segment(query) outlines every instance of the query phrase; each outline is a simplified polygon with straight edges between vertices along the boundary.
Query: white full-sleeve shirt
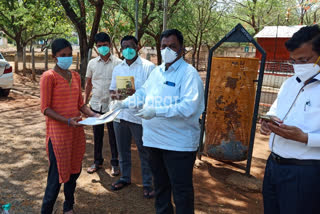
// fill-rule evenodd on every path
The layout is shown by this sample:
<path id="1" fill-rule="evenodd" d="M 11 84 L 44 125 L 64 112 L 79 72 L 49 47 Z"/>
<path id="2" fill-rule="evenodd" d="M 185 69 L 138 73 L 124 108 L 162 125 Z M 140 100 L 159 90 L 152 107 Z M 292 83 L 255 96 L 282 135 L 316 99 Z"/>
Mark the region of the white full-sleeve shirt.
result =
<path id="1" fill-rule="evenodd" d="M 116 77 L 119 76 L 134 76 L 134 80 L 135 90 L 139 90 L 148 78 L 150 74 L 155 67 L 155 65 L 151 62 L 138 56 L 137 58 L 130 66 L 127 64 L 125 59 L 118 65 L 113 70 L 111 83 L 109 89 L 115 91 L 113 90 L 117 90 Z M 123 109 L 119 114 L 117 117 L 117 121 L 121 119 L 130 122 L 138 124 L 142 124 L 142 119 L 139 117 L 134 115 L 138 113 L 138 109 Z"/>
<path id="2" fill-rule="evenodd" d="M 285 125 L 295 126 L 299 128 L 304 132 L 308 134 L 308 140 L 307 144 L 287 139 L 284 138 L 273 133 L 270 136 L 269 144 L 271 151 L 285 158 L 306 159 L 320 160 L 320 74 L 314 78 L 312 82 L 308 84 L 301 90 L 300 89 L 305 85 L 301 82 L 297 82 L 296 75 L 286 80 L 281 87 L 276 100 L 275 101 L 267 114 L 270 115 L 274 115 L 283 120 Z"/>
<path id="3" fill-rule="evenodd" d="M 181 58 L 173 64 L 166 71 L 164 63 L 154 69 L 145 83 L 134 95 L 129 97 L 126 101 L 130 106 L 141 106 L 142 104 L 146 107 L 154 107 L 156 111 L 156 117 L 149 120 L 142 120 L 143 132 L 143 146 L 175 151 L 196 151 L 199 145 L 200 129 L 199 118 L 204 109 L 204 94 L 202 81 L 196 69 Z"/>

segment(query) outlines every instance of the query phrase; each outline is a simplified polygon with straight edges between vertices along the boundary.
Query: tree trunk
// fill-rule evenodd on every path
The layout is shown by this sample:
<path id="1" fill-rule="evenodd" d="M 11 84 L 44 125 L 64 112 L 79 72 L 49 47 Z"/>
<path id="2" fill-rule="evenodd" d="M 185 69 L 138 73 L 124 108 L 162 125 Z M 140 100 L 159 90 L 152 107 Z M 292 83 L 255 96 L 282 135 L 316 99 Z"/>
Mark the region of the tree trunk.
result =
<path id="1" fill-rule="evenodd" d="M 160 35 L 159 38 L 155 39 L 156 40 L 156 44 L 157 58 L 157 62 L 159 66 L 162 62 L 161 51 L 160 49 L 161 47 Z"/>
<path id="2" fill-rule="evenodd" d="M 83 33 L 84 32 L 80 33 L 79 34 L 80 52 L 80 59 L 81 57 L 80 66 L 80 73 L 79 71 L 81 78 L 81 83 L 82 87 L 84 87 L 86 71 L 88 62 L 88 47 L 87 38 L 85 33 L 85 31 L 83 36 Z"/>
<path id="3" fill-rule="evenodd" d="M 202 44 L 202 38 L 203 34 L 204 33 L 200 32 L 199 43 L 198 42 L 197 57 L 197 61 L 196 68 L 199 72 L 199 66 L 200 56 L 200 52 Z"/>
<path id="4" fill-rule="evenodd" d="M 17 48 L 18 60 L 19 61 L 21 61 L 23 56 L 23 45 L 18 41 L 16 41 Z"/>

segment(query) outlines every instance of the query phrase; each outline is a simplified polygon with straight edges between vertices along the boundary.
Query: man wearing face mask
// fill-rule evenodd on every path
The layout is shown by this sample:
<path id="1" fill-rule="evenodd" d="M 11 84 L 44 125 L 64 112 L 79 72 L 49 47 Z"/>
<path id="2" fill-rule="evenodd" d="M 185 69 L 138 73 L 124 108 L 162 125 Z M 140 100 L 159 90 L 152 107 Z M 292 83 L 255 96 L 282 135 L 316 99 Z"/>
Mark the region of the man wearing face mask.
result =
<path id="1" fill-rule="evenodd" d="M 152 184 L 152 174 L 147 159 L 147 153 L 142 141 L 142 120 L 134 114 L 139 113 L 134 109 L 123 109 L 117 117 L 117 121 L 114 122 L 114 126 L 120 160 L 121 178 L 111 185 L 111 190 L 119 190 L 131 183 L 131 138 L 133 138 L 137 146 L 141 163 L 143 190 L 143 196 L 146 198 L 152 198 L 154 195 Z M 113 98 L 117 100 L 125 98 L 125 96 L 131 95 L 142 86 L 149 76 L 151 72 L 155 67 L 154 63 L 142 58 L 138 54 L 138 42 L 135 37 L 128 35 L 121 39 L 121 49 L 124 59 L 121 64 L 115 67 L 112 76 L 112 81 L 110 87 L 111 94 L 114 94 Z M 118 80 L 116 79 L 120 77 L 129 77 L 134 80 L 134 84 L 129 86 L 133 88 L 125 89 L 125 93 L 123 93 L 123 88 L 119 94 L 120 89 Z"/>
<path id="2" fill-rule="evenodd" d="M 121 63 L 121 60 L 110 53 L 111 43 L 109 35 L 103 32 L 102 32 L 95 35 L 95 40 L 96 46 L 98 50 L 99 56 L 89 61 L 86 74 L 85 97 L 84 95 L 85 103 L 88 103 L 90 96 L 92 91 L 92 96 L 89 103 L 92 110 L 97 113 L 103 114 L 109 111 L 108 106 L 111 99 L 109 92 L 109 87 L 111 82 L 112 74 L 114 67 L 120 63 Z M 104 161 L 102 153 L 104 132 L 104 124 L 100 125 L 93 126 L 94 142 L 94 162 L 92 166 L 87 169 L 87 173 L 93 173 L 102 168 L 103 161 Z M 111 166 L 111 175 L 116 176 L 120 174 L 118 159 L 118 153 L 117 149 L 115 136 L 114 132 L 113 123 L 107 123 L 107 125 L 110 149 L 112 158 L 110 162 Z"/>
<path id="3" fill-rule="evenodd" d="M 262 119 L 260 130 L 262 134 L 267 135 L 271 134 L 269 144 L 271 153 L 267 161 L 263 185 L 264 211 L 265 214 L 283 213 L 298 214 L 302 213 L 311 214 L 320 213 L 320 205 L 319 201 L 320 187 L 320 103 L 319 95 L 320 93 L 320 68 L 319 64 L 320 48 L 320 30 L 318 25 L 302 27 L 291 39 L 287 41 L 285 45 L 290 54 L 294 69 L 295 75 L 286 80 L 281 87 L 276 100 L 273 104 L 268 113 L 276 123 L 268 122 Z"/>
<path id="4" fill-rule="evenodd" d="M 136 108 L 143 107 L 136 116 L 142 117 L 143 135 L 143 145 L 148 148 L 149 157 L 149 161 L 154 178 L 154 183 L 156 194 L 155 206 L 157 213 L 169 214 L 173 213 L 173 206 L 171 202 L 171 194 L 173 196 L 177 214 L 185 214 L 194 213 L 194 196 L 192 176 L 196 153 L 199 145 L 200 131 L 199 118 L 204 109 L 204 98 L 203 83 L 196 69 L 183 60 L 183 56 L 184 48 L 183 37 L 180 31 L 173 29 L 165 31 L 161 34 L 161 54 L 163 63 L 154 69 L 141 89 L 137 90 L 135 94 L 120 102 L 113 102 L 109 105 L 111 109 L 120 108 Z"/>

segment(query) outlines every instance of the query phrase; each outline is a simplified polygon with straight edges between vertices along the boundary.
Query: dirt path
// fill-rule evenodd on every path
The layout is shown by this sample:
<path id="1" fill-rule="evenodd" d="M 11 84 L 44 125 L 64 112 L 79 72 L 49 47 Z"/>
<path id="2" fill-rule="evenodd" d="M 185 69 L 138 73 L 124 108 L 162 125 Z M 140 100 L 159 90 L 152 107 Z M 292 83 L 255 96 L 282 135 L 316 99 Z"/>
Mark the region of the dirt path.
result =
<path id="1" fill-rule="evenodd" d="M 12 202 L 14 213 L 39 213 L 41 203 L 46 183 L 48 164 L 45 149 L 45 124 L 44 117 L 39 111 L 38 84 L 30 83 L 19 75 L 15 75 L 15 90 L 6 99 L 0 97 L 0 204 Z M 248 178 L 243 175 L 243 170 L 237 169 L 235 165 L 245 167 L 245 162 L 238 163 L 233 166 L 204 157 L 202 162 L 194 171 L 195 203 L 196 213 L 235 213 L 244 214 L 249 213 L 256 214 L 263 213 L 262 206 L 261 186 L 265 163 L 268 155 L 267 138 L 260 136 L 257 132 L 253 156 L 252 169 L 252 177 Z M 80 214 L 135 213 L 139 214 L 146 213 L 154 213 L 153 200 L 143 199 L 139 160 L 136 147 L 132 146 L 133 154 L 132 185 L 118 192 L 112 192 L 109 185 L 118 178 L 110 176 L 109 163 L 110 152 L 106 141 L 104 145 L 105 162 L 104 169 L 95 174 L 90 175 L 85 170 L 93 162 L 93 137 L 91 127 L 86 127 L 87 146 L 83 164 L 83 168 L 76 191 L 76 203 L 75 208 Z M 63 193 L 61 190 L 55 208 L 57 213 L 62 213 Z"/>

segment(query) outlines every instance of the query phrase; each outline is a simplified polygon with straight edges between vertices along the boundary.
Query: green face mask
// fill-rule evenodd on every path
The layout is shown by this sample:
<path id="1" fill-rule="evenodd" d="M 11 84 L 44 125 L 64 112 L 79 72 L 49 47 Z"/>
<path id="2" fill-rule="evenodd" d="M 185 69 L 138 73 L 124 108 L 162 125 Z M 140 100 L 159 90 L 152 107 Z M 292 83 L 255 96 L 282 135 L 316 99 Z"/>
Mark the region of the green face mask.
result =
<path id="1" fill-rule="evenodd" d="M 98 48 L 99 55 L 100 54 L 103 56 L 107 55 L 110 51 L 110 48 L 107 46 L 102 46 Z"/>
<path id="2" fill-rule="evenodd" d="M 131 48 L 127 48 L 123 50 L 122 53 L 123 57 L 128 60 L 129 60 L 133 59 L 136 55 L 136 50 Z"/>

